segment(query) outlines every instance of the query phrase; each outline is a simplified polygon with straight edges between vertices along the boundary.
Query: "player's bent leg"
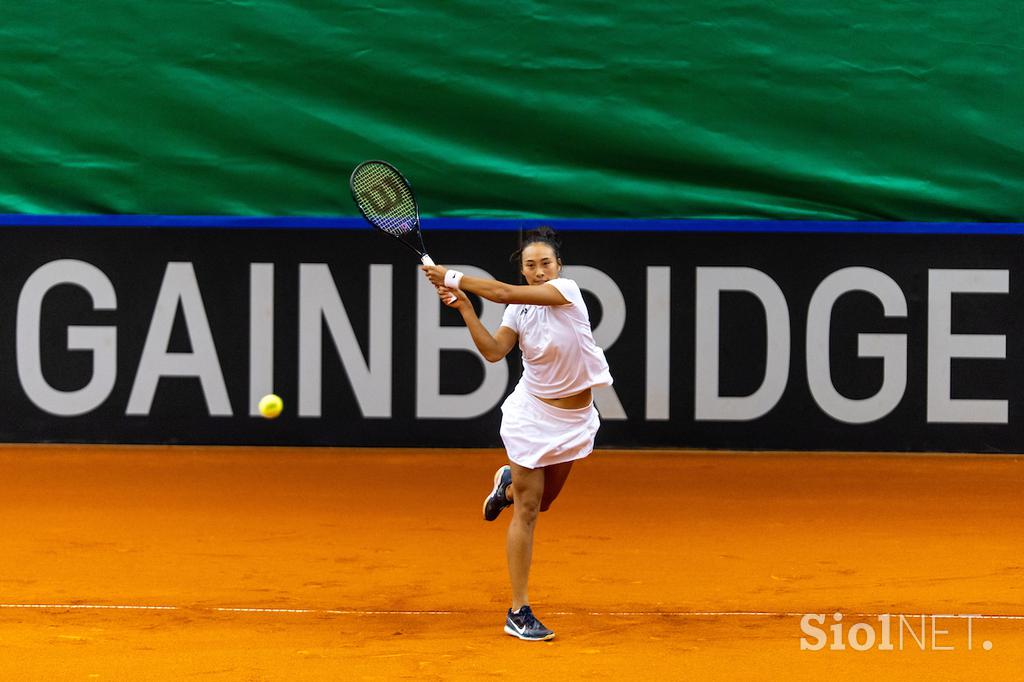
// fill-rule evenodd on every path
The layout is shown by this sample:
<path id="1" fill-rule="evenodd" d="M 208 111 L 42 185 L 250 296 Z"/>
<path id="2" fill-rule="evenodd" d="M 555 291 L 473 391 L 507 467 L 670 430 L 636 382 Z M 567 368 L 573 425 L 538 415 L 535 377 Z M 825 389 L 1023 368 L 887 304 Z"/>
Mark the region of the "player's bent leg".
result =
<path id="1" fill-rule="evenodd" d="M 539 509 L 539 511 L 543 512 L 548 510 L 561 491 L 571 471 L 573 465 L 573 461 L 569 461 L 544 467 L 545 476 L 544 489 Z"/>

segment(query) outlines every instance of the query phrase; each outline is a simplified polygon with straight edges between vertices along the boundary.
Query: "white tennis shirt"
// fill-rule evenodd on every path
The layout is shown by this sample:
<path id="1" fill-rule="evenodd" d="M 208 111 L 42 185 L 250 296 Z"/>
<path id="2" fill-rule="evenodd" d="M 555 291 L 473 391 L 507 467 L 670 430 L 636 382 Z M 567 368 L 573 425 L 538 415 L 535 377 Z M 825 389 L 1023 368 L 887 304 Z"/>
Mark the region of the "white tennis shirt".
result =
<path id="1" fill-rule="evenodd" d="M 603 350 L 594 342 L 588 311 L 579 287 L 574 280 L 558 278 L 545 283 L 556 287 L 568 303 L 557 306 L 511 304 L 505 308 L 501 326 L 510 328 L 518 334 L 523 363 L 523 373 L 521 381 L 528 392 L 542 398 L 558 398 L 573 395 L 588 388 L 612 385 L 613 380 Z"/>

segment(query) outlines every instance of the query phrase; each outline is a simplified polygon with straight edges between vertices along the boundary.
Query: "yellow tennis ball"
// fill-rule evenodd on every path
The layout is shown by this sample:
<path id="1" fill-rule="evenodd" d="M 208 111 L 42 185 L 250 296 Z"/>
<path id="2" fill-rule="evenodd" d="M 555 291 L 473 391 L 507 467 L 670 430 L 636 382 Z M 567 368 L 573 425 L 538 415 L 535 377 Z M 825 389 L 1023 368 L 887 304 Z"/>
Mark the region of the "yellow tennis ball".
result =
<path id="1" fill-rule="evenodd" d="M 274 394 L 269 394 L 261 398 L 258 404 L 258 408 L 261 415 L 268 419 L 273 419 L 277 417 L 281 414 L 283 407 L 283 403 L 281 398 Z"/>

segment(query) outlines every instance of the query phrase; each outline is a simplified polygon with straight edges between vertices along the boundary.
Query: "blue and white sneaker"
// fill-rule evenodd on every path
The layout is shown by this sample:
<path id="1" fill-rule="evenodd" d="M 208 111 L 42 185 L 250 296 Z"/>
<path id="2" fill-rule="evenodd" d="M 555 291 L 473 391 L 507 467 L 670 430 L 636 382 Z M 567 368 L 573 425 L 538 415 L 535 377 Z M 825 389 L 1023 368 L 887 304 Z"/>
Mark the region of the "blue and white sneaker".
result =
<path id="1" fill-rule="evenodd" d="M 553 631 L 545 627 L 533 614 L 529 605 L 523 605 L 517 614 L 508 609 L 504 631 L 508 634 L 523 640 L 532 641 L 544 641 L 553 639 L 555 635 Z"/>
<path id="2" fill-rule="evenodd" d="M 506 491 L 511 484 L 512 478 L 511 470 L 510 466 L 506 465 L 497 470 L 494 477 L 494 486 L 491 492 L 484 501 L 483 508 L 483 516 L 486 521 L 492 521 L 496 519 L 504 508 L 512 505 L 512 501 L 506 498 Z"/>

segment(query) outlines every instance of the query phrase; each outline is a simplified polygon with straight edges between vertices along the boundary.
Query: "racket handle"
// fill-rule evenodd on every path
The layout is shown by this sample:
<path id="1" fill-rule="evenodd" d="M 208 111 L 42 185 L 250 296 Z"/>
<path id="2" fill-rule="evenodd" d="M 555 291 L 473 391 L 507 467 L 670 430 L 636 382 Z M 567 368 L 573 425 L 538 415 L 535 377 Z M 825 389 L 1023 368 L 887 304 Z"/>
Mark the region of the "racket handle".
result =
<path id="1" fill-rule="evenodd" d="M 422 254 L 421 259 L 422 264 L 426 266 L 435 266 L 435 264 L 431 257 L 427 254 Z M 448 303 L 453 303 L 457 300 L 457 296 L 454 294 L 450 294 L 450 298 L 448 299 Z"/>

